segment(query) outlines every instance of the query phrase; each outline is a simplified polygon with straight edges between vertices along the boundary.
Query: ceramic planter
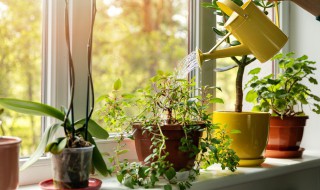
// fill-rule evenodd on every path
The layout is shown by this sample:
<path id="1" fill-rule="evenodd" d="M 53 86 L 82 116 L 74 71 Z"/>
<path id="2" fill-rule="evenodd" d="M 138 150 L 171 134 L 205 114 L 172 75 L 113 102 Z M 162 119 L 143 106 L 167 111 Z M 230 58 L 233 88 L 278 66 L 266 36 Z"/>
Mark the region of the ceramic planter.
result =
<path id="1" fill-rule="evenodd" d="M 233 140 L 231 147 L 236 153 L 240 159 L 239 166 L 257 166 L 264 162 L 265 158 L 265 151 L 267 144 L 269 128 L 269 120 L 270 114 L 262 112 L 214 112 L 213 117 L 213 122 L 228 126 L 227 130 L 232 130 L 234 129 L 242 132 L 239 134 L 232 134 L 230 135 Z"/>
<path id="2" fill-rule="evenodd" d="M 169 154 L 166 160 L 173 164 L 174 169 L 177 171 L 184 169 L 192 168 L 194 165 L 195 157 L 189 157 L 189 152 L 183 152 L 179 150 L 180 142 L 181 138 L 185 137 L 185 134 L 181 125 L 165 125 L 161 128 L 164 135 L 168 138 L 165 143 L 166 145 L 166 150 Z M 135 131 L 134 135 L 135 141 L 135 145 L 138 158 L 139 162 L 144 162 L 145 158 L 151 154 L 152 150 L 150 148 L 152 144 L 151 139 L 153 135 L 148 132 L 143 133 L 142 126 L 137 123 L 133 125 Z M 196 131 L 193 134 L 193 141 L 194 145 L 199 146 L 199 141 L 202 135 L 202 132 Z"/>
<path id="3" fill-rule="evenodd" d="M 284 117 L 283 118 L 275 116 L 271 116 L 270 119 L 270 127 L 269 138 L 266 155 L 267 157 L 282 158 L 290 158 L 301 157 L 304 149 L 300 147 L 301 142 L 303 135 L 304 127 L 308 118 L 308 116 Z"/>
<path id="4" fill-rule="evenodd" d="M 91 168 L 92 158 L 92 154 L 94 146 L 89 147 L 77 148 L 65 148 L 62 153 L 58 154 L 53 154 L 52 158 L 53 172 L 53 181 L 55 188 L 62 189 L 75 189 L 84 188 L 88 187 L 89 173 Z"/>
<path id="5" fill-rule="evenodd" d="M 20 147 L 21 139 L 16 137 L 1 137 L 0 135 L 0 189 L 3 190 L 13 190 L 17 189 L 19 181 L 19 151 Z"/>

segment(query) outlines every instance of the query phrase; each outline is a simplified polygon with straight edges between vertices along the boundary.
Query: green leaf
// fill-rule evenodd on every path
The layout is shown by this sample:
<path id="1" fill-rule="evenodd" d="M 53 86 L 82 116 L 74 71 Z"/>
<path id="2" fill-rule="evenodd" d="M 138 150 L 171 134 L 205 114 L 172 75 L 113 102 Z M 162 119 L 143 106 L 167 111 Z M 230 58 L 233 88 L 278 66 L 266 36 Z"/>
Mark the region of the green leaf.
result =
<path id="1" fill-rule="evenodd" d="M 217 28 L 213 27 L 212 26 L 213 31 L 218 35 L 221 36 L 225 36 L 226 34 L 226 32 L 218 30 Z"/>
<path id="2" fill-rule="evenodd" d="M 127 153 L 129 151 L 126 149 L 122 149 L 124 150 L 119 150 L 117 151 L 117 155 L 121 155 Z"/>
<path id="3" fill-rule="evenodd" d="M 318 83 L 316 79 L 312 77 L 310 77 L 309 80 L 310 83 L 317 85 Z"/>
<path id="4" fill-rule="evenodd" d="M 171 184 L 168 184 L 164 185 L 164 190 L 172 190 L 172 185 Z"/>
<path id="5" fill-rule="evenodd" d="M 50 116 L 55 118 L 61 121 L 63 121 L 65 116 L 62 112 L 55 108 L 48 105 L 30 101 L 26 101 L 22 100 L 7 98 L 0 98 L 0 105 L 1 105 L 6 108 L 21 113 L 33 115 L 44 116 Z"/>
<path id="6" fill-rule="evenodd" d="M 231 46 L 235 46 L 240 45 L 240 42 L 236 40 L 235 40 L 231 42 L 230 43 Z"/>
<path id="7" fill-rule="evenodd" d="M 254 90 L 250 90 L 247 94 L 245 100 L 248 102 L 255 102 L 258 97 L 258 95 L 256 91 Z"/>
<path id="8" fill-rule="evenodd" d="M 116 175 L 117 179 L 119 183 L 122 183 L 122 181 L 124 177 L 124 175 L 120 173 Z"/>
<path id="9" fill-rule="evenodd" d="M 267 81 L 269 84 L 276 85 L 280 83 L 282 81 L 278 79 L 272 79 L 268 78 Z"/>
<path id="10" fill-rule="evenodd" d="M 138 173 L 140 178 L 143 178 L 147 177 L 146 170 L 148 170 L 148 167 L 140 167 Z"/>
<path id="11" fill-rule="evenodd" d="M 232 1 L 238 5 L 238 6 L 242 6 L 243 5 L 243 1 L 241 0 L 234 0 Z"/>
<path id="12" fill-rule="evenodd" d="M 250 70 L 248 74 L 255 75 L 260 73 L 261 69 L 262 68 L 253 68 L 255 69 Z"/>
<path id="13" fill-rule="evenodd" d="M 59 126 L 60 128 L 61 126 L 61 124 L 55 124 L 47 128 L 46 129 L 44 133 L 36 150 L 35 151 L 25 163 L 20 167 L 20 171 L 22 171 L 26 169 L 26 168 L 30 166 L 38 160 L 44 154 L 46 146 L 48 143 L 52 138 L 56 132 Z"/>
<path id="14" fill-rule="evenodd" d="M 169 169 L 165 171 L 165 175 L 168 180 L 170 181 L 171 180 L 176 176 L 176 172 L 174 168 L 172 167 L 169 168 Z"/>
<path id="15" fill-rule="evenodd" d="M 94 137 L 101 139 L 107 139 L 109 137 L 109 133 L 98 124 L 94 121 L 90 119 L 88 123 L 88 130 L 90 134 Z M 76 120 L 75 125 L 84 125 L 86 121 L 86 119 L 82 119 L 77 121 Z"/>
<path id="16" fill-rule="evenodd" d="M 117 79 L 114 84 L 113 86 L 113 90 L 117 91 L 118 90 L 121 88 L 122 84 L 120 79 Z"/>
<path id="17" fill-rule="evenodd" d="M 130 189 L 134 189 L 132 176 L 127 176 L 129 177 L 124 178 L 123 184 L 127 187 L 132 188 Z"/>
<path id="18" fill-rule="evenodd" d="M 210 103 L 219 103 L 223 104 L 224 103 L 223 99 L 219 98 L 212 98 L 210 101 Z"/>
<path id="19" fill-rule="evenodd" d="M 90 133 L 88 133 L 88 140 L 91 144 L 95 146 L 93 150 L 92 161 L 93 165 L 99 173 L 103 175 L 104 176 L 108 176 L 106 175 L 110 174 L 110 169 L 109 171 L 102 156 L 95 142 Z M 84 137 L 84 132 L 82 132 L 81 133 Z"/>
<path id="20" fill-rule="evenodd" d="M 66 146 L 67 142 L 67 138 L 65 137 L 58 137 L 58 138 L 47 146 L 45 150 L 47 152 L 51 152 L 53 154 L 59 154 L 63 151 Z"/>

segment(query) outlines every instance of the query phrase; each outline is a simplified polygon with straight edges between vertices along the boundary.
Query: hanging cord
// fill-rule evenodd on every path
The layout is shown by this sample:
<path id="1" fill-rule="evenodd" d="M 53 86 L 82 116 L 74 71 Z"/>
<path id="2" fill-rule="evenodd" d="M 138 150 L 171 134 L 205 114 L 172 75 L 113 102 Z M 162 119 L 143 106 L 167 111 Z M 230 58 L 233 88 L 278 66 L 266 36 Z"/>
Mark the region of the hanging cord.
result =
<path id="1" fill-rule="evenodd" d="M 70 94 L 71 94 L 69 106 L 66 114 L 64 120 L 64 124 L 63 124 L 65 135 L 68 136 L 67 125 L 69 116 L 71 113 L 71 121 L 72 137 L 70 138 L 74 139 L 75 135 L 74 118 L 74 107 L 73 103 L 74 99 L 75 79 L 74 67 L 73 62 L 70 45 L 69 23 L 69 0 L 65 0 L 66 5 L 65 10 L 65 32 L 67 45 L 68 51 L 68 58 L 69 70 L 69 74 Z"/>
<path id="2" fill-rule="evenodd" d="M 87 46 L 88 62 L 88 70 L 87 87 L 86 114 L 85 131 L 85 140 L 87 140 L 88 132 L 88 123 L 92 115 L 94 108 L 94 90 L 92 76 L 92 48 L 93 30 L 94 24 L 96 12 L 97 12 L 96 7 L 96 0 L 92 0 L 92 2 L 91 9 L 92 7 L 91 14 L 91 21 L 90 32 Z M 89 113 L 90 97 L 91 96 L 91 106 L 90 111 Z M 91 95 L 90 94 L 91 91 Z"/>

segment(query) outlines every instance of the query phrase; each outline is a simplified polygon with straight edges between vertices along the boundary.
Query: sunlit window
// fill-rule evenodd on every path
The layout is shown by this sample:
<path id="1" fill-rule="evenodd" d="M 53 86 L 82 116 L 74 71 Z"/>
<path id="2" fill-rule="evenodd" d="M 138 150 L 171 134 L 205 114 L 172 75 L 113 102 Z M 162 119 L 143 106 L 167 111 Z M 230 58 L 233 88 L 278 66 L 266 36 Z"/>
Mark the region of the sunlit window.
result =
<path id="1" fill-rule="evenodd" d="M 127 1 L 105 0 L 97 0 L 97 11 L 94 33 L 94 40 L 93 71 L 95 91 L 97 98 L 101 95 L 110 93 L 114 82 L 119 78 L 122 80 L 124 92 L 129 93 L 145 85 L 147 80 L 156 73 L 156 70 L 173 71 L 176 66 L 187 54 L 188 42 L 188 1 L 182 0 L 141 0 Z"/>
<path id="2" fill-rule="evenodd" d="M 41 26 L 41 0 L 30 0 L 26 1 L 16 0 L 0 0 L 0 69 L 0 97 L 10 97 L 41 102 Z M 0 135 L 13 136 L 17 136 L 22 139 L 21 150 L 21 156 L 29 156 L 34 150 L 39 141 L 41 132 L 41 126 L 40 117 L 35 117 L 19 114 L 0 108 L 0 119 L 3 123 L 0 126 Z"/>

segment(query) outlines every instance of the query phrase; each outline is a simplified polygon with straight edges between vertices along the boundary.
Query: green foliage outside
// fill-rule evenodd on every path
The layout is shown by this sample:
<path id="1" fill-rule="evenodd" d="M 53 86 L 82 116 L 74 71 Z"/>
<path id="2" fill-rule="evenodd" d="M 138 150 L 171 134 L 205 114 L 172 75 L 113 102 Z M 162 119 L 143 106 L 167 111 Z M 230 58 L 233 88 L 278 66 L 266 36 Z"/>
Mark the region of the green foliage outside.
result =
<path id="1" fill-rule="evenodd" d="M 172 71 L 180 60 L 187 55 L 187 16 L 188 2 L 180 0 L 168 1 L 159 0 L 145 1 L 141 0 L 135 1 L 108 1 L 98 0 L 96 20 L 94 31 L 93 64 L 93 73 L 96 97 L 111 91 L 112 83 L 120 76 L 126 80 L 124 88 L 131 93 L 145 83 L 146 79 L 155 74 L 158 69 Z M 12 0 L 0 0 L 0 34 L 1 38 L 0 49 L 0 72 L 1 80 L 0 97 L 11 97 L 39 102 L 41 101 L 41 56 L 42 50 L 41 43 L 41 25 L 42 9 L 41 0 L 28 0 L 24 1 Z M 41 122 L 40 117 L 28 116 L 15 113 L 5 109 L 0 116 L 2 123 L 0 134 L 18 136 L 22 138 L 21 156 L 29 156 L 39 143 L 41 132 Z M 93 120 L 99 117 L 94 115 Z"/>
<path id="2" fill-rule="evenodd" d="M 159 0 L 145 1 L 141 0 L 135 1 L 115 1 L 109 4 L 105 1 L 99 0 L 97 6 L 98 11 L 96 17 L 96 22 L 94 31 L 93 58 L 93 73 L 96 97 L 99 97 L 112 91 L 113 82 L 122 77 L 124 82 L 122 87 L 127 93 L 131 93 L 145 85 L 148 79 L 155 75 L 157 70 L 173 71 L 176 66 L 187 54 L 187 15 L 188 5 L 187 1 L 179 0 L 169 1 Z M 108 126 L 104 126 L 111 132 L 117 132 Z M 112 10 L 119 10 L 121 14 L 112 13 Z M 98 114 L 94 114 L 92 118 L 99 119 Z M 103 125 L 102 119 L 100 121 L 101 125 Z M 97 105 L 98 110 L 100 105 Z"/>
<path id="3" fill-rule="evenodd" d="M 0 87 L 0 97 L 12 97 L 27 100 L 40 101 L 41 91 L 40 92 L 41 66 L 41 0 L 29 0 L 25 1 L 13 0 L 0 0 L 0 37 L 1 41 L 0 46 Z M 0 135 L 15 136 L 22 138 L 21 152 L 21 156 L 29 156 L 35 149 L 37 144 L 39 143 L 41 131 L 40 117 L 22 115 L 5 109 L 0 116 L 0 120 L 2 121 L 2 127 L 0 131 Z"/>

